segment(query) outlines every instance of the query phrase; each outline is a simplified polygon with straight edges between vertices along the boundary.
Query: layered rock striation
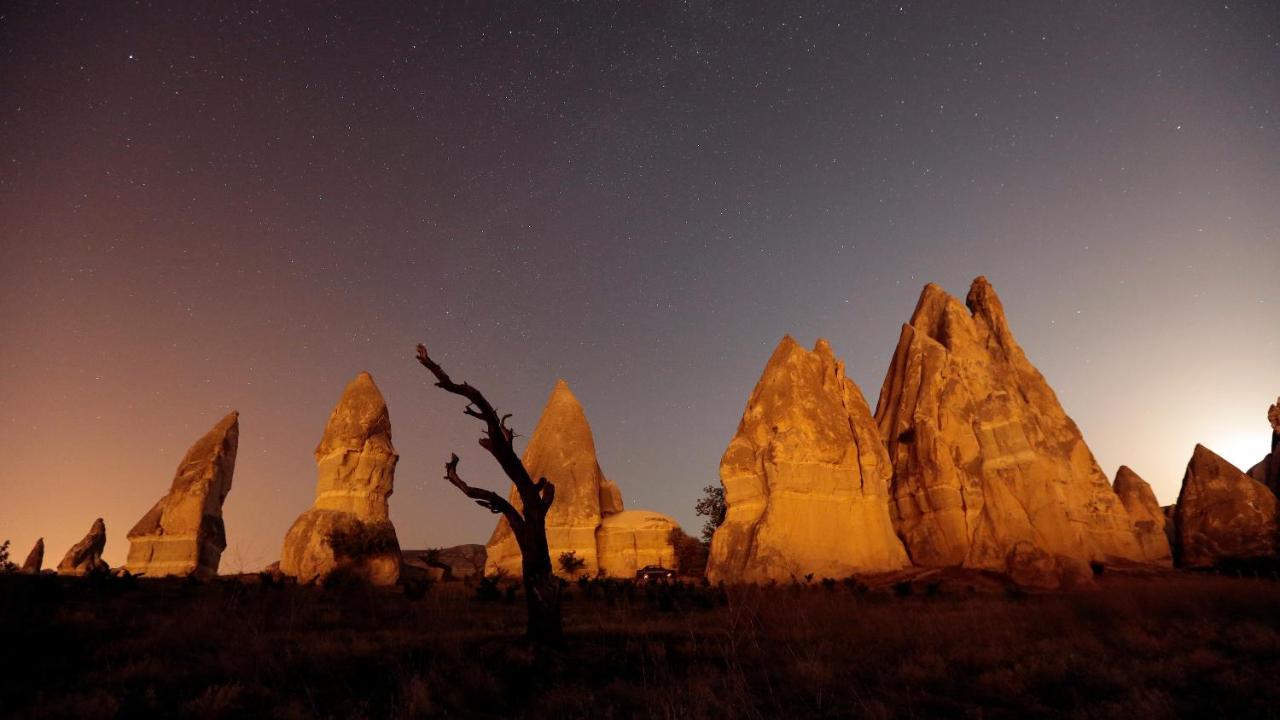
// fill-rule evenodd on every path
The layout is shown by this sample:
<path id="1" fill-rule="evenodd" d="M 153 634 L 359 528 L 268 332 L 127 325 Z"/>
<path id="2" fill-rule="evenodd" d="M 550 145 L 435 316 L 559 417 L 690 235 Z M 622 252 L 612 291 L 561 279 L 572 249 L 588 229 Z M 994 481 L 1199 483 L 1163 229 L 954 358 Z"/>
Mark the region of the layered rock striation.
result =
<path id="1" fill-rule="evenodd" d="M 1275 560 L 1277 555 L 1277 499 L 1272 491 L 1202 445 L 1197 445 L 1189 462 L 1175 509 L 1175 556 L 1180 567 L 1207 568 L 1229 563 Z"/>
<path id="2" fill-rule="evenodd" d="M 390 416 L 384 399 L 369 373 L 362 372 L 348 384 L 332 413 L 314 454 L 317 464 L 317 494 L 314 506 L 295 521 L 286 535 L 280 561 L 280 571 L 305 583 L 321 581 L 336 571 L 354 574 L 378 585 L 394 585 L 399 578 L 401 563 L 399 543 L 389 516 L 388 499 L 393 491 L 394 473 L 398 458 L 392 443 Z"/>
<path id="3" fill-rule="evenodd" d="M 553 568 L 558 574 L 566 575 L 559 562 L 560 555 L 571 552 L 585 564 L 575 575 L 629 577 L 642 565 L 664 563 L 669 568 L 675 553 L 668 537 L 677 524 L 666 516 L 645 511 L 625 512 L 620 488 L 606 478 L 597 461 L 594 438 L 581 405 L 564 380 L 557 381 L 521 459 L 532 478 L 545 478 L 555 485 L 555 499 L 546 516 L 546 532 Z M 485 572 L 489 575 L 503 573 L 519 577 L 522 573 L 520 548 L 506 520 L 501 518 L 487 544 Z M 512 488 L 509 499 L 519 510 L 522 506 L 518 493 Z"/>
<path id="4" fill-rule="evenodd" d="M 222 506 L 231 489 L 238 446 L 238 413 L 233 411 L 224 417 L 189 449 L 179 464 L 169 490 L 129 532 L 130 547 L 125 567 L 130 573 L 149 577 L 172 576 L 195 576 L 205 578 L 217 575 L 221 555 L 227 545 Z"/>
<path id="5" fill-rule="evenodd" d="M 63 575 L 81 576 L 92 573 L 107 572 L 110 567 L 100 558 L 107 542 L 105 524 L 102 518 L 98 518 L 94 522 L 88 534 L 68 551 L 57 567 L 58 574 Z"/>
<path id="6" fill-rule="evenodd" d="M 864 398 L 824 339 L 809 352 L 787 335 L 777 346 L 750 396 L 736 433 L 721 460 L 720 471 L 727 508 L 726 518 L 713 537 L 706 575 L 712 581 L 740 582 L 795 581 L 811 574 L 817 577 L 842 578 L 857 573 L 895 571 L 910 564 L 890 520 L 889 497 L 892 464 Z"/>
<path id="7" fill-rule="evenodd" d="M 931 567 L 954 566 L 1010 571 L 1012 562 L 1041 575 L 1033 584 L 1050 587 L 1086 578 L 1088 562 L 1144 562 L 1146 557 L 1129 516 L 1074 424 L 1039 371 L 1030 363 L 1009 328 L 1001 302 L 985 277 L 974 280 L 964 305 L 932 283 L 924 288 L 910 322 L 904 326 L 878 401 L 876 418 L 893 462 L 892 511 L 896 527 L 914 564 Z"/>

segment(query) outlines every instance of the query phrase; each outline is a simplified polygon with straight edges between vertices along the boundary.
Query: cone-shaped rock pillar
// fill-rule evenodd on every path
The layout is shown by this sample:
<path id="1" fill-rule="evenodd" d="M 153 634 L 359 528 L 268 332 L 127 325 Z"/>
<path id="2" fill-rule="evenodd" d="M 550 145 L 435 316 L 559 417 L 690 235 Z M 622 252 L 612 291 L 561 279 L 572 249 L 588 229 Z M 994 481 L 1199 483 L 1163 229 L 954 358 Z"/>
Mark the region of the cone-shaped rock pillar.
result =
<path id="1" fill-rule="evenodd" d="M 238 446 L 238 413 L 233 411 L 223 418 L 191 447 L 179 464 L 169 490 L 129 532 L 130 548 L 125 567 L 130 573 L 153 577 L 172 575 L 210 577 L 217 575 L 221 555 L 226 546 L 226 536 L 221 507 L 231 489 Z"/>
<path id="2" fill-rule="evenodd" d="M 401 565 L 400 545 L 389 517 L 388 497 L 393 493 L 394 473 L 398 458 L 392 442 L 389 414 L 385 400 L 370 375 L 364 371 L 348 384 L 331 414 L 315 454 L 318 469 L 317 496 L 313 508 L 302 514 L 287 532 L 280 562 L 280 571 L 305 583 L 319 581 L 336 571 L 350 572 L 378 585 L 392 585 L 398 581 Z"/>
<path id="3" fill-rule="evenodd" d="M 43 568 L 44 546 L 43 538 L 39 538 L 29 553 L 20 570 L 20 572 L 27 574 L 37 574 L 41 572 Z"/>
<path id="4" fill-rule="evenodd" d="M 889 511 L 889 488 L 892 466 L 865 399 L 825 340 L 819 340 L 810 353 L 788 336 L 777 346 L 748 400 L 741 422 L 720 463 L 720 475 L 727 506 L 726 519 L 714 535 L 707 570 L 709 580 L 735 582 L 794 581 L 807 576 L 842 578 L 852 574 L 898 570 L 910 564 L 892 526 Z"/>
<path id="5" fill-rule="evenodd" d="M 663 514 L 644 511 L 624 512 L 621 490 L 604 476 L 597 459 L 594 438 L 583 408 L 564 380 L 556 382 L 521 460 L 533 479 L 544 477 L 556 486 L 555 499 L 546 517 L 546 531 L 553 569 L 564 576 L 558 557 L 569 551 L 585 563 L 578 576 L 633 577 L 637 568 L 656 563 L 670 568 L 675 554 L 668 537 L 671 529 L 679 526 Z M 499 521 L 487 545 L 486 575 L 502 572 L 516 577 L 522 573 L 520 549 L 504 517 Z M 520 498 L 513 488 L 510 494 L 511 503 L 521 509 Z"/>

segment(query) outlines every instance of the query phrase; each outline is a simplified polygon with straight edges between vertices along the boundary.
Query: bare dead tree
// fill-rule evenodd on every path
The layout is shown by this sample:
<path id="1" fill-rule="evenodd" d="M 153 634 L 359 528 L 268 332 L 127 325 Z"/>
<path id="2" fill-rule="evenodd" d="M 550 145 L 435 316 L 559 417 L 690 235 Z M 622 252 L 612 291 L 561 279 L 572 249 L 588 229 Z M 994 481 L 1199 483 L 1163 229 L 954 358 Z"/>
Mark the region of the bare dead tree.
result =
<path id="1" fill-rule="evenodd" d="M 438 363 L 431 359 L 425 346 L 420 344 L 417 348 L 417 360 L 436 377 L 436 386 L 466 399 L 469 403 L 462 412 L 485 423 L 485 435 L 479 439 L 479 445 L 493 456 L 516 487 L 521 506 L 519 510 L 498 493 L 469 485 L 462 480 L 457 471 L 459 458 L 453 453 L 445 467 L 445 478 L 465 495 L 492 512 L 505 516 L 521 551 L 523 578 L 528 615 L 527 634 L 530 640 L 542 643 L 558 643 L 561 637 L 560 580 L 553 574 L 545 528 L 546 515 L 554 500 L 555 486 L 544 478 L 533 480 L 515 451 L 512 443 L 515 433 L 506 424 L 510 414 L 500 416 L 481 392 L 467 383 L 455 383 Z"/>

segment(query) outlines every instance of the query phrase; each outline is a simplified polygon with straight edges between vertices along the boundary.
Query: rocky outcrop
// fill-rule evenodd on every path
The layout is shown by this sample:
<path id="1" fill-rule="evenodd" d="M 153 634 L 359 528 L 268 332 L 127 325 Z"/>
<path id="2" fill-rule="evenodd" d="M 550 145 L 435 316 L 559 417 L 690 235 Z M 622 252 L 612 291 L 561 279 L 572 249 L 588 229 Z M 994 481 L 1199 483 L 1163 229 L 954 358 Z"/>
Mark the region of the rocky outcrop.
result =
<path id="1" fill-rule="evenodd" d="M 1280 397 L 1275 404 L 1270 406 L 1268 412 L 1268 419 L 1272 429 L 1271 450 L 1261 461 L 1249 469 L 1248 475 L 1255 480 L 1265 485 L 1275 494 L 1280 496 Z"/>
<path id="2" fill-rule="evenodd" d="M 101 557 L 106 541 L 106 533 L 105 524 L 102 518 L 97 518 L 93 524 L 88 534 L 68 551 L 59 564 L 57 570 L 58 574 L 78 576 L 99 572 L 106 572 L 110 569 Z"/>
<path id="3" fill-rule="evenodd" d="M 394 585 L 399 578 L 401 562 L 399 543 L 389 516 L 388 498 L 393 493 L 394 473 L 398 458 L 392 443 L 390 419 L 386 403 L 369 373 L 362 372 L 346 386 L 344 393 L 333 410 L 315 453 L 318 471 L 317 496 L 313 508 L 301 515 L 292 525 L 285 538 L 280 563 L 281 572 L 304 583 L 320 581 L 337 571 L 358 576 L 378 585 Z"/>
<path id="4" fill-rule="evenodd" d="M 914 564 L 931 567 L 960 566 L 1008 572 L 1011 561 L 1028 554 L 1019 544 L 1027 543 L 1052 557 L 1063 580 L 1076 577 L 1089 562 L 1142 562 L 1145 558 L 1131 521 L 1075 425 L 1065 413 L 1051 388 L 1014 339 L 993 286 L 981 277 L 975 280 L 967 296 L 967 308 L 934 284 L 925 286 L 910 323 L 904 326 L 877 404 L 876 418 L 894 464 L 893 511 L 895 525 Z"/>
<path id="5" fill-rule="evenodd" d="M 668 539 L 664 555 L 657 547 L 660 543 L 653 536 L 653 523 L 636 521 L 639 516 L 624 512 L 621 490 L 605 477 L 598 463 L 593 436 L 582 407 L 565 382 L 559 379 L 553 390 L 521 460 L 532 478 L 546 478 L 555 485 L 555 498 L 546 518 L 546 531 L 552 564 L 557 573 L 564 574 L 557 559 L 564 553 L 571 552 L 585 564 L 577 576 L 611 575 L 618 577 L 633 577 L 629 557 L 672 557 L 674 552 Z M 498 523 L 487 545 L 486 574 L 505 573 L 514 576 L 522 575 L 520 548 L 504 517 Z M 615 515 L 625 515 L 624 521 L 613 522 L 602 536 L 598 531 Z M 510 500 L 518 509 L 522 507 L 519 496 L 512 488 Z M 614 557 L 602 561 L 601 552 L 615 553 Z M 597 539 L 602 537 L 608 545 L 602 552 Z M 647 517 L 666 517 L 641 511 Z M 626 547 L 643 548 L 638 551 L 624 551 Z"/>
<path id="6" fill-rule="evenodd" d="M 619 512 L 605 516 L 596 532 L 597 557 L 600 570 L 608 577 L 633 578 L 638 570 L 650 564 L 677 570 L 675 551 L 670 535 L 672 531 L 680 528 L 673 518 L 660 513 L 641 510 Z"/>
<path id="7" fill-rule="evenodd" d="M 43 538 L 39 538 L 29 553 L 19 571 L 25 574 L 39 574 L 43 568 L 44 546 Z"/>
<path id="8" fill-rule="evenodd" d="M 1277 499 L 1270 490 L 1203 446 L 1197 445 L 1187 468 L 1175 511 L 1176 523 L 1175 556 L 1180 567 L 1203 568 L 1232 563 L 1275 559 L 1277 552 Z"/>
<path id="9" fill-rule="evenodd" d="M 238 413 L 232 411 L 194 443 L 179 464 L 169 490 L 129 532 L 130 548 L 124 569 L 133 574 L 151 577 L 192 575 L 205 578 L 217 575 L 221 555 L 226 546 L 225 528 L 222 516 L 222 505 L 231 489 L 238 444 Z"/>
<path id="10" fill-rule="evenodd" d="M 807 351 L 787 335 L 777 346 L 748 400 L 741 422 L 721 461 L 719 469 L 727 506 L 726 518 L 713 537 L 706 575 L 712 582 L 790 582 L 810 575 L 841 579 L 852 574 L 899 570 L 910 563 L 894 531 L 889 514 L 889 494 L 892 465 L 865 400 L 825 340 L 818 340 L 813 351 Z"/>
<path id="11" fill-rule="evenodd" d="M 1134 524 L 1137 538 L 1145 559 L 1148 563 L 1164 566 L 1172 566 L 1172 553 L 1165 527 L 1166 517 L 1150 485 L 1127 466 L 1121 466 L 1117 472 L 1113 488 Z"/>

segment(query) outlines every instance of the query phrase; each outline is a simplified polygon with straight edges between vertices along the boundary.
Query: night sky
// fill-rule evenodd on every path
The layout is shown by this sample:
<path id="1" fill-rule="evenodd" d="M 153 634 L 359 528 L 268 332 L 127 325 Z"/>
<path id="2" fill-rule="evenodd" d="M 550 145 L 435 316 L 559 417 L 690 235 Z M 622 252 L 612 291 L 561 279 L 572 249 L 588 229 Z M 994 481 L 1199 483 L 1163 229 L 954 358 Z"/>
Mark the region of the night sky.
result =
<path id="1" fill-rule="evenodd" d="M 1107 474 L 1128 463 L 1170 504 L 1196 441 L 1247 468 L 1270 444 L 1265 411 L 1280 389 L 1280 3 L 1186 2 L 832 3 L 462 3 L 129 4 L 97 2 L 5 2 L 0 12 L 0 529 L 20 560 L 42 534 L 50 566 L 102 515 L 108 525 L 107 561 L 124 561 L 127 531 L 166 490 L 184 450 L 230 408 L 242 412 L 238 470 L 224 511 L 229 540 L 222 571 L 257 568 L 276 559 L 287 527 L 314 499 L 314 447 L 345 382 L 370 370 L 388 400 L 400 462 L 391 511 L 404 548 L 486 541 L 495 519 L 441 480 L 443 461 L 456 449 L 468 482 L 506 489 L 500 470 L 475 444 L 480 429 L 411 357 L 419 340 L 456 376 L 477 385 L 529 435 L 556 378 L 565 377 L 586 408 L 605 473 L 619 484 L 629 507 L 666 511 L 696 533 L 692 502 L 709 483 L 768 355 L 785 332 L 807 344 L 826 336 L 874 407 L 888 361 L 923 284 L 933 280 L 962 298 L 972 277 L 985 273 L 1003 297 L 1014 333 L 1077 421 Z"/>

